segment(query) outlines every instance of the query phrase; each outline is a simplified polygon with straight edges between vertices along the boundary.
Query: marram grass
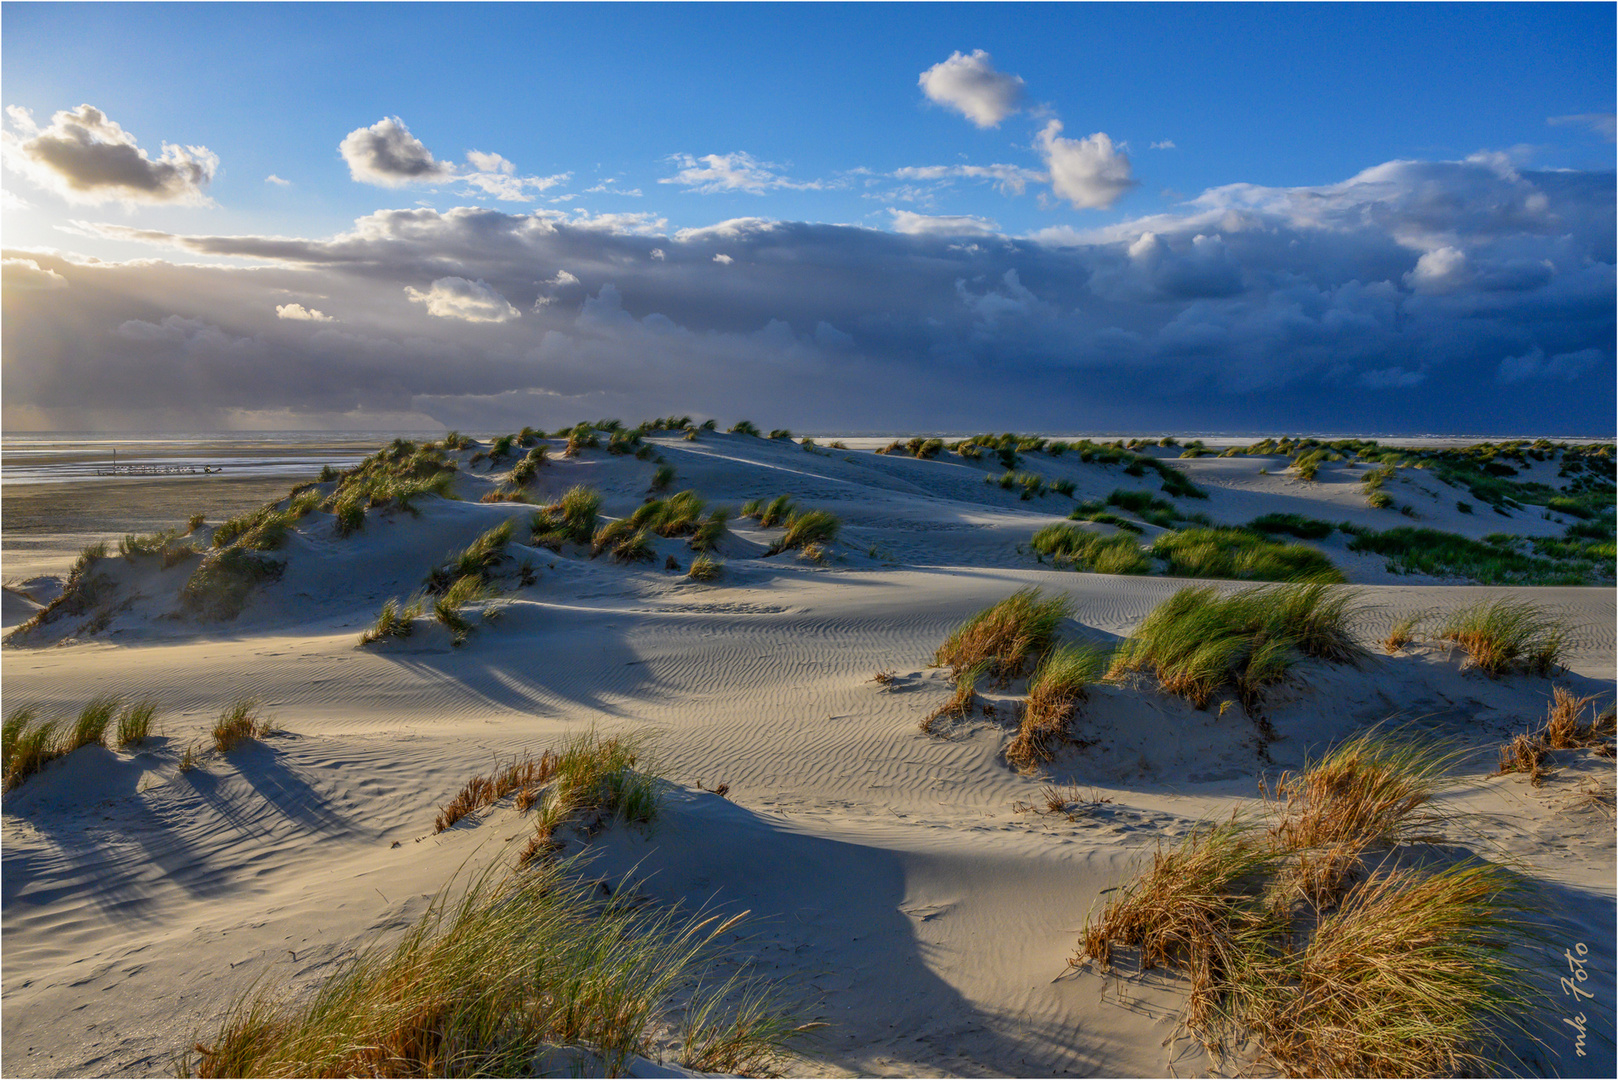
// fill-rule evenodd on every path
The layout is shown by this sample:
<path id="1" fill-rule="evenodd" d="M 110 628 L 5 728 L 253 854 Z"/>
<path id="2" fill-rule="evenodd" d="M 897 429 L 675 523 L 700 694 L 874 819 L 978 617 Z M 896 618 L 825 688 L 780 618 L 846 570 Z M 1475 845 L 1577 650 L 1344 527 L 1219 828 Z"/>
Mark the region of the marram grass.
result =
<path id="1" fill-rule="evenodd" d="M 933 665 L 950 667 L 957 676 L 982 664 L 986 675 L 1003 681 L 1018 676 L 1050 648 L 1061 620 L 1072 614 L 1073 602 L 1065 593 L 1045 598 L 1038 588 L 1025 588 L 970 617 L 956 628 L 935 653 Z"/>

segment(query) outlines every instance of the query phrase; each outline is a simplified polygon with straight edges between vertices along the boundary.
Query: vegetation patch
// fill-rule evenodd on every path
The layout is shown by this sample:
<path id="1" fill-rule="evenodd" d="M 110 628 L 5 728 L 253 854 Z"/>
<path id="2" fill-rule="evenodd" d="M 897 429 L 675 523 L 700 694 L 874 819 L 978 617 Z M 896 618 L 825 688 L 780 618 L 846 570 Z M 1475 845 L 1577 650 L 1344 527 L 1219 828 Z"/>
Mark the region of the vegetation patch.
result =
<path id="1" fill-rule="evenodd" d="M 1036 532 L 1029 545 L 1042 557 L 1050 557 L 1056 565 L 1070 564 L 1076 569 L 1100 573 L 1123 574 L 1146 574 L 1152 569 L 1152 561 L 1133 538 L 1122 533 L 1106 536 L 1074 526 L 1055 524 Z"/>
<path id="2" fill-rule="evenodd" d="M 1285 534 L 1307 540 L 1321 540 L 1327 538 L 1336 527 L 1331 523 L 1316 519 L 1311 519 L 1295 513 L 1268 513 L 1252 520 L 1245 528 L 1267 534 Z"/>
<path id="3" fill-rule="evenodd" d="M 596 531 L 602 495 L 596 490 L 585 485 L 576 485 L 568 490 L 558 502 L 535 514 L 531 523 L 532 544 L 559 550 L 562 543 L 567 542 L 589 546 Z"/>
<path id="4" fill-rule="evenodd" d="M 1197 830 L 1176 849 L 1156 852 L 1152 867 L 1113 898 L 1086 925 L 1074 963 L 1109 965 L 1117 948 L 1135 949 L 1141 968 L 1167 967 L 1189 980 L 1185 1024 L 1212 1052 L 1243 1045 L 1258 1052 L 1258 1066 L 1285 1074 L 1312 1076 L 1427 1076 L 1498 1072 L 1499 1032 L 1518 1026 L 1532 1005 L 1526 979 L 1512 950 L 1529 942 L 1527 900 L 1514 874 L 1498 866 L 1471 861 L 1433 870 L 1369 864 L 1358 855 L 1368 845 L 1397 847 L 1421 824 L 1448 758 L 1430 747 L 1407 747 L 1372 733 L 1350 741 L 1284 784 L 1284 800 L 1271 805 L 1277 821 L 1267 830 L 1239 820 Z"/>
<path id="5" fill-rule="evenodd" d="M 774 555 L 786 550 L 801 549 L 807 551 L 812 548 L 821 547 L 836 541 L 842 523 L 835 515 L 823 510 L 809 510 L 795 513 L 784 523 L 786 531 L 767 551 L 766 555 Z"/>
<path id="6" fill-rule="evenodd" d="M 1289 582 L 1341 583 L 1347 579 L 1324 554 L 1306 544 L 1281 544 L 1244 529 L 1215 527 L 1191 529 L 1163 534 L 1154 541 L 1149 553 L 1166 562 L 1166 572 L 1170 576 Z"/>
<path id="7" fill-rule="evenodd" d="M 221 713 L 211 733 L 215 748 L 221 753 L 227 753 L 243 742 L 260 739 L 276 730 L 268 719 L 261 717 L 259 702 L 252 698 L 242 698 Z"/>
<path id="8" fill-rule="evenodd" d="M 391 598 L 385 601 L 374 624 L 360 635 L 359 643 L 363 646 L 383 639 L 409 637 L 413 631 L 414 620 L 423 614 L 425 603 L 424 597 L 416 596 L 403 603 L 397 598 Z"/>
<path id="9" fill-rule="evenodd" d="M 193 616 L 206 620 L 221 621 L 235 618 L 243 609 L 254 588 L 280 579 L 285 569 L 285 563 L 243 547 L 232 546 L 209 553 L 181 589 L 180 598 L 181 608 Z"/>
<path id="10" fill-rule="evenodd" d="M 982 673 L 1004 682 L 1024 673 L 1033 662 L 1049 650 L 1061 620 L 1071 615 L 1074 603 L 1065 593 L 1046 598 L 1038 588 L 1025 588 L 972 616 L 955 629 L 935 653 L 933 666 L 950 667 L 957 681 L 966 672 L 982 667 Z"/>
<path id="11" fill-rule="evenodd" d="M 646 907 L 629 891 L 602 900 L 598 883 L 571 862 L 549 861 L 504 877 L 497 863 L 462 889 L 448 885 L 396 943 L 373 945 L 343 961 L 310 992 L 299 994 L 284 986 L 258 986 L 236 1001 L 213 1034 L 198 1041 L 182 1072 L 198 1076 L 531 1076 L 541 1054 L 552 1047 L 581 1047 L 598 1056 L 606 1075 L 624 1075 L 634 1054 L 655 1054 L 654 1035 L 665 1028 L 681 1033 L 674 1057 L 694 1070 L 764 1075 L 774 1068 L 789 1037 L 805 1029 L 772 1004 L 768 987 L 747 977 L 719 974 L 720 941 L 738 922 Z"/>
<path id="12" fill-rule="evenodd" d="M 1383 531 L 1344 527 L 1353 534 L 1347 545 L 1351 551 L 1383 555 L 1389 573 L 1458 577 L 1485 584 L 1566 585 L 1594 584 L 1612 581 L 1613 569 L 1611 558 L 1598 560 L 1582 547 L 1561 550 L 1545 544 L 1545 554 L 1565 555 L 1566 559 L 1541 557 L 1524 552 L 1519 545 L 1534 543 L 1499 534 L 1496 542 L 1480 542 L 1452 533 L 1425 528 L 1405 526 Z"/>
<path id="13" fill-rule="evenodd" d="M 1264 689 L 1281 681 L 1304 657 L 1353 664 L 1366 654 L 1350 633 L 1353 593 L 1321 584 L 1262 586 L 1225 596 L 1211 586 L 1183 588 L 1152 611 L 1113 657 L 1109 677 L 1140 670 L 1155 676 L 1164 692 L 1184 697 L 1198 708 L 1205 708 L 1221 691 L 1233 694 L 1251 716 L 1256 713 Z"/>
<path id="14" fill-rule="evenodd" d="M 1594 705 L 1598 696 L 1579 697 L 1561 686 L 1555 686 L 1545 722 L 1538 730 L 1517 735 L 1500 749 L 1499 774 L 1525 773 L 1534 787 L 1540 786 L 1547 775 L 1545 764 L 1552 751 L 1591 748 L 1603 757 L 1614 757 L 1615 714 L 1611 705 L 1599 715 L 1595 715 Z M 1591 718 L 1584 719 L 1587 710 Z"/>
<path id="15" fill-rule="evenodd" d="M 1496 678 L 1515 672 L 1544 676 L 1554 675 L 1561 667 L 1567 632 L 1565 624 L 1542 607 L 1526 600 L 1501 599 L 1480 601 L 1456 611 L 1436 630 L 1436 638 L 1459 645 L 1466 655 L 1466 664 Z"/>
<path id="16" fill-rule="evenodd" d="M 1051 759 L 1059 747 L 1068 740 L 1072 718 L 1087 695 L 1087 688 L 1099 680 L 1107 667 L 1107 656 L 1103 651 L 1089 646 L 1069 645 L 1052 648 L 1040 661 L 1029 683 L 1027 700 L 1017 734 L 1005 748 L 1008 763 L 1022 770 L 1030 770 Z"/>

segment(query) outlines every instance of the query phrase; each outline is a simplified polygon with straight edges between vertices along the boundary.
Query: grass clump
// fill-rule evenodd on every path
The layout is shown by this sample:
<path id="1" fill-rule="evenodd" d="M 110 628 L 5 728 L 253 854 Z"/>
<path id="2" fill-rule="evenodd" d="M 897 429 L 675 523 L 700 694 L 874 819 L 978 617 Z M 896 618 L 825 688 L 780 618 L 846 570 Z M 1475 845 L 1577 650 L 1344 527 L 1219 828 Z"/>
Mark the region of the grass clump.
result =
<path id="1" fill-rule="evenodd" d="M 1029 546 L 1043 557 L 1048 556 L 1059 566 L 1065 563 L 1073 565 L 1076 569 L 1115 574 L 1143 574 L 1150 571 L 1152 563 L 1138 543 L 1123 533 L 1105 536 L 1073 526 L 1054 524 L 1034 533 Z"/>
<path id="2" fill-rule="evenodd" d="M 722 508 L 716 508 L 709 513 L 708 517 L 696 523 L 687 542 L 689 547 L 698 552 L 705 553 L 715 551 L 727 531 L 729 512 Z"/>
<path id="3" fill-rule="evenodd" d="M 473 577 L 481 583 L 487 583 L 500 563 L 505 557 L 505 547 L 511 541 L 515 524 L 514 519 L 508 519 L 500 524 L 482 533 L 460 552 L 450 554 L 445 562 L 431 571 L 428 578 L 427 591 L 434 594 L 443 593 L 454 584 L 468 577 Z"/>
<path id="4" fill-rule="evenodd" d="M 1169 576 L 1292 582 L 1341 583 L 1347 579 L 1322 553 L 1304 544 L 1280 544 L 1243 529 L 1213 527 L 1189 529 L 1160 535 L 1150 548 L 1152 556 L 1165 560 Z"/>
<path id="5" fill-rule="evenodd" d="M 1306 540 L 1319 540 L 1327 538 L 1333 531 L 1335 527 L 1332 523 L 1316 519 L 1308 518 L 1295 513 L 1268 513 L 1252 520 L 1245 528 L 1267 534 L 1282 533 Z"/>
<path id="6" fill-rule="evenodd" d="M 308 994 L 294 994 L 289 988 L 259 987 L 235 1002 L 215 1031 L 180 1064 L 187 1076 L 526 1076 L 547 1047 L 580 1046 L 598 1055 L 606 1075 L 624 1075 L 632 1055 L 653 1053 L 652 1034 L 662 1027 L 685 1031 L 681 1055 L 691 1067 L 771 1069 L 789 1037 L 803 1028 L 770 1003 L 767 986 L 743 977 L 724 978 L 716 973 L 721 941 L 739 922 L 645 906 L 628 890 L 602 901 L 598 884 L 572 862 L 551 862 L 503 877 L 497 865 L 473 878 L 464 890 L 448 885 L 396 943 L 372 945 L 342 962 Z"/>
<path id="7" fill-rule="evenodd" d="M 933 666 L 949 666 L 957 679 L 965 672 L 985 664 L 984 673 L 1002 681 L 1021 675 L 1035 659 L 1050 649 L 1059 623 L 1073 612 L 1073 601 L 1065 594 L 1045 598 L 1038 588 L 1025 588 L 972 616 L 955 629 L 935 653 Z"/>
<path id="8" fill-rule="evenodd" d="M 73 725 L 68 729 L 66 738 L 60 749 L 61 753 L 70 753 L 74 750 L 87 745 L 105 745 L 107 731 L 118 715 L 121 703 L 118 697 L 104 694 L 93 699 L 83 707 Z"/>
<path id="9" fill-rule="evenodd" d="M 509 474 L 509 483 L 519 490 L 527 486 L 537 475 L 539 468 L 548 463 L 547 448 L 542 445 L 534 445 L 523 458 L 514 465 Z"/>
<path id="10" fill-rule="evenodd" d="M 261 585 L 279 580 L 285 569 L 284 563 L 242 547 L 232 546 L 207 555 L 182 588 L 179 599 L 182 609 L 199 618 L 218 621 L 230 620 L 240 614 L 253 590 Z"/>
<path id="11" fill-rule="evenodd" d="M 1533 786 L 1539 787 L 1545 777 L 1544 764 L 1550 751 L 1591 748 L 1608 757 L 1613 756 L 1613 739 L 1615 732 L 1615 715 L 1611 706 L 1599 715 L 1593 713 L 1597 696 L 1579 697 L 1562 686 L 1555 686 L 1545 722 L 1538 731 L 1519 734 L 1501 748 L 1499 774 L 1526 773 Z M 1582 718 L 1588 709 L 1590 719 Z"/>
<path id="12" fill-rule="evenodd" d="M 1404 526 L 1382 531 L 1356 529 L 1348 543 L 1349 550 L 1383 555 L 1389 572 L 1400 574 L 1425 574 L 1443 577 L 1459 577 L 1485 584 L 1573 585 L 1594 584 L 1612 578 L 1612 562 L 1603 551 L 1588 551 L 1579 546 L 1539 541 L 1548 557 L 1537 557 L 1519 550 L 1517 538 L 1498 533 L 1496 542 L 1480 542 L 1455 534 L 1427 528 Z"/>
<path id="13" fill-rule="evenodd" d="M 819 510 L 809 510 L 793 514 L 785 523 L 786 531 L 771 547 L 766 554 L 773 555 L 787 550 L 800 549 L 806 550 L 835 542 L 842 523 L 839 518 L 827 511 Z"/>
<path id="14" fill-rule="evenodd" d="M 385 601 L 374 624 L 360 635 L 359 644 L 363 646 L 387 638 L 403 638 L 411 635 L 415 619 L 422 615 L 425 605 L 424 599 L 418 596 L 402 604 L 396 596 Z"/>
<path id="15" fill-rule="evenodd" d="M 693 559 L 687 572 L 687 577 L 694 581 L 703 582 L 713 581 L 719 577 L 722 564 L 704 554 Z"/>
<path id="16" fill-rule="evenodd" d="M 976 689 L 978 681 L 988 669 L 989 665 L 986 660 L 954 675 L 954 689 L 951 695 L 933 711 L 922 719 L 919 726 L 924 733 L 933 734 L 936 723 L 939 719 L 947 716 L 962 720 L 970 716 L 976 702 Z M 891 682 L 882 684 L 885 688 L 892 683 Z"/>
<path id="17" fill-rule="evenodd" d="M 259 715 L 259 702 L 252 698 L 242 698 L 222 712 L 211 733 L 215 749 L 226 754 L 242 742 L 262 738 L 274 730 L 271 722 Z"/>
<path id="18" fill-rule="evenodd" d="M 1198 708 L 1205 708 L 1217 693 L 1230 692 L 1253 715 L 1265 688 L 1281 681 L 1298 662 L 1307 657 L 1339 663 L 1356 663 L 1365 653 L 1349 631 L 1354 594 L 1319 583 L 1260 587 L 1225 596 L 1211 586 L 1183 588 L 1151 612 L 1114 656 L 1109 676 L 1140 670 L 1154 675 L 1165 692 L 1184 697 Z"/>
<path id="19" fill-rule="evenodd" d="M 150 737 L 154 720 L 158 710 L 157 701 L 147 699 L 124 706 L 118 716 L 115 728 L 115 744 L 120 750 L 139 743 Z"/>
<path id="20" fill-rule="evenodd" d="M 497 802 L 514 793 L 522 795 L 519 800 L 525 810 L 539 798 L 539 788 L 550 781 L 556 774 L 558 758 L 554 752 L 546 750 L 537 760 L 526 754 L 517 757 L 504 766 L 497 764 L 488 776 L 478 775 L 471 778 L 453 800 L 441 807 L 435 821 L 434 833 L 441 833 L 465 817 Z"/>
<path id="21" fill-rule="evenodd" d="M 59 735 L 61 720 L 53 718 L 40 718 L 36 708 L 25 706 L 15 710 L 5 717 L 3 731 L 3 752 L 4 790 L 9 792 L 39 771 L 48 763 L 61 755 Z"/>
<path id="22" fill-rule="evenodd" d="M 675 469 L 670 465 L 665 464 L 659 466 L 655 471 L 650 486 L 651 491 L 661 492 L 668 489 L 675 478 Z"/>
<path id="23" fill-rule="evenodd" d="M 469 604 L 487 598 L 489 594 L 488 585 L 476 574 L 469 574 L 458 579 L 433 601 L 433 616 L 450 631 L 453 645 L 458 646 L 465 642 L 473 627 L 462 611 Z"/>
<path id="24" fill-rule="evenodd" d="M 1018 732 L 1005 749 L 1008 762 L 1019 769 L 1030 770 L 1051 759 L 1059 746 L 1066 740 L 1074 713 L 1087 694 L 1087 687 L 1099 680 L 1108 665 L 1103 651 L 1088 646 L 1068 645 L 1054 648 L 1041 660 L 1029 683 L 1027 700 Z"/>
<path id="25" fill-rule="evenodd" d="M 781 495 L 766 503 L 761 499 L 750 500 L 743 504 L 739 512 L 740 517 L 756 517 L 762 527 L 772 527 L 784 525 L 798 510 L 788 495 Z"/>
<path id="26" fill-rule="evenodd" d="M 1417 612 L 1403 616 L 1393 622 L 1387 635 L 1381 643 L 1385 652 L 1391 655 L 1398 652 L 1415 639 L 1417 629 L 1427 616 L 1426 613 Z"/>
<path id="27" fill-rule="evenodd" d="M 744 419 L 739 421 L 729 429 L 729 433 L 736 434 L 747 435 L 757 437 L 762 434 L 756 424 Z"/>
<path id="28" fill-rule="evenodd" d="M 1525 979 L 1510 950 L 1528 940 L 1525 905 L 1515 876 L 1503 868 L 1470 861 L 1435 870 L 1366 865 L 1359 855 L 1367 846 L 1403 843 L 1424 820 L 1452 756 L 1373 732 L 1356 737 L 1281 784 L 1286 801 L 1272 801 L 1276 824 L 1263 831 L 1240 821 L 1197 830 L 1173 852 L 1158 851 L 1151 867 L 1086 924 L 1074 962 L 1110 963 L 1115 948 L 1136 948 L 1142 968 L 1167 966 L 1191 982 L 1185 1024 L 1212 1050 L 1245 1045 L 1261 1066 L 1289 1076 L 1415 1076 L 1489 1074 L 1500 1028 L 1517 1025 L 1530 1003 Z"/>
<path id="29" fill-rule="evenodd" d="M 559 549 L 562 542 L 589 545 L 596 531 L 602 497 L 596 489 L 582 485 L 576 485 L 567 491 L 558 502 L 535 514 L 530 525 L 534 544 Z"/>
<path id="30" fill-rule="evenodd" d="M 1437 629 L 1436 638 L 1456 643 L 1466 653 L 1466 666 L 1474 667 L 1495 678 L 1514 672 L 1545 676 L 1553 675 L 1561 666 L 1567 631 L 1564 623 L 1541 607 L 1526 600 L 1499 599 L 1481 601 L 1456 611 Z"/>

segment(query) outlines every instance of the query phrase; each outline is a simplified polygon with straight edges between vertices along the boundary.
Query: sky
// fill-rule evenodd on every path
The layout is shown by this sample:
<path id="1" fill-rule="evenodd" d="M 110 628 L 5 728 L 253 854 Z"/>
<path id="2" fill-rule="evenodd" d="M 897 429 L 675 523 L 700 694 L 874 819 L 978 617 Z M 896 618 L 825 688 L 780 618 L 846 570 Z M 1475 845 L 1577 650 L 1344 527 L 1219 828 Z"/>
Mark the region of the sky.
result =
<path id="1" fill-rule="evenodd" d="M 4 280 L 0 394 L 5 430 L 481 429 L 683 414 L 821 431 L 1312 432 L 1474 435 L 1535 433 L 1612 436 L 1615 406 L 1614 5 L 1334 5 L 6 4 L 0 10 Z"/>

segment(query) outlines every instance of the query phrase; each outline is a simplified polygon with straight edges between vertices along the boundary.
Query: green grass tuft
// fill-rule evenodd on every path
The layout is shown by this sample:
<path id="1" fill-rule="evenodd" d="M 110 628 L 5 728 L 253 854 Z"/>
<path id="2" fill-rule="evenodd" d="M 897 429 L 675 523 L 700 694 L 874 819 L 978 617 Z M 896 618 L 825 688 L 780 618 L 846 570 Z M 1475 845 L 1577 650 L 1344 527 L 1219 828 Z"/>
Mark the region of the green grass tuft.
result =
<path id="1" fill-rule="evenodd" d="M 1266 581 L 1340 583 L 1347 580 L 1325 555 L 1305 544 L 1280 544 L 1243 529 L 1215 527 L 1190 529 L 1163 534 L 1155 540 L 1150 550 L 1152 555 L 1166 561 L 1169 576 Z"/>
<path id="2" fill-rule="evenodd" d="M 957 678 L 965 672 L 986 663 L 985 673 L 1002 681 L 1021 675 L 1034 660 L 1050 648 L 1060 621 L 1072 614 L 1073 602 L 1065 593 L 1047 598 L 1036 588 L 1025 588 L 972 616 L 955 629 L 935 653 L 933 665 L 950 667 Z"/>
<path id="3" fill-rule="evenodd" d="M 1501 599 L 1480 601 L 1453 613 L 1438 629 L 1435 636 L 1439 639 L 1456 643 L 1466 652 L 1467 664 L 1495 678 L 1514 672 L 1545 676 L 1553 675 L 1561 668 L 1567 633 L 1566 624 L 1540 606 L 1525 600 Z"/>

